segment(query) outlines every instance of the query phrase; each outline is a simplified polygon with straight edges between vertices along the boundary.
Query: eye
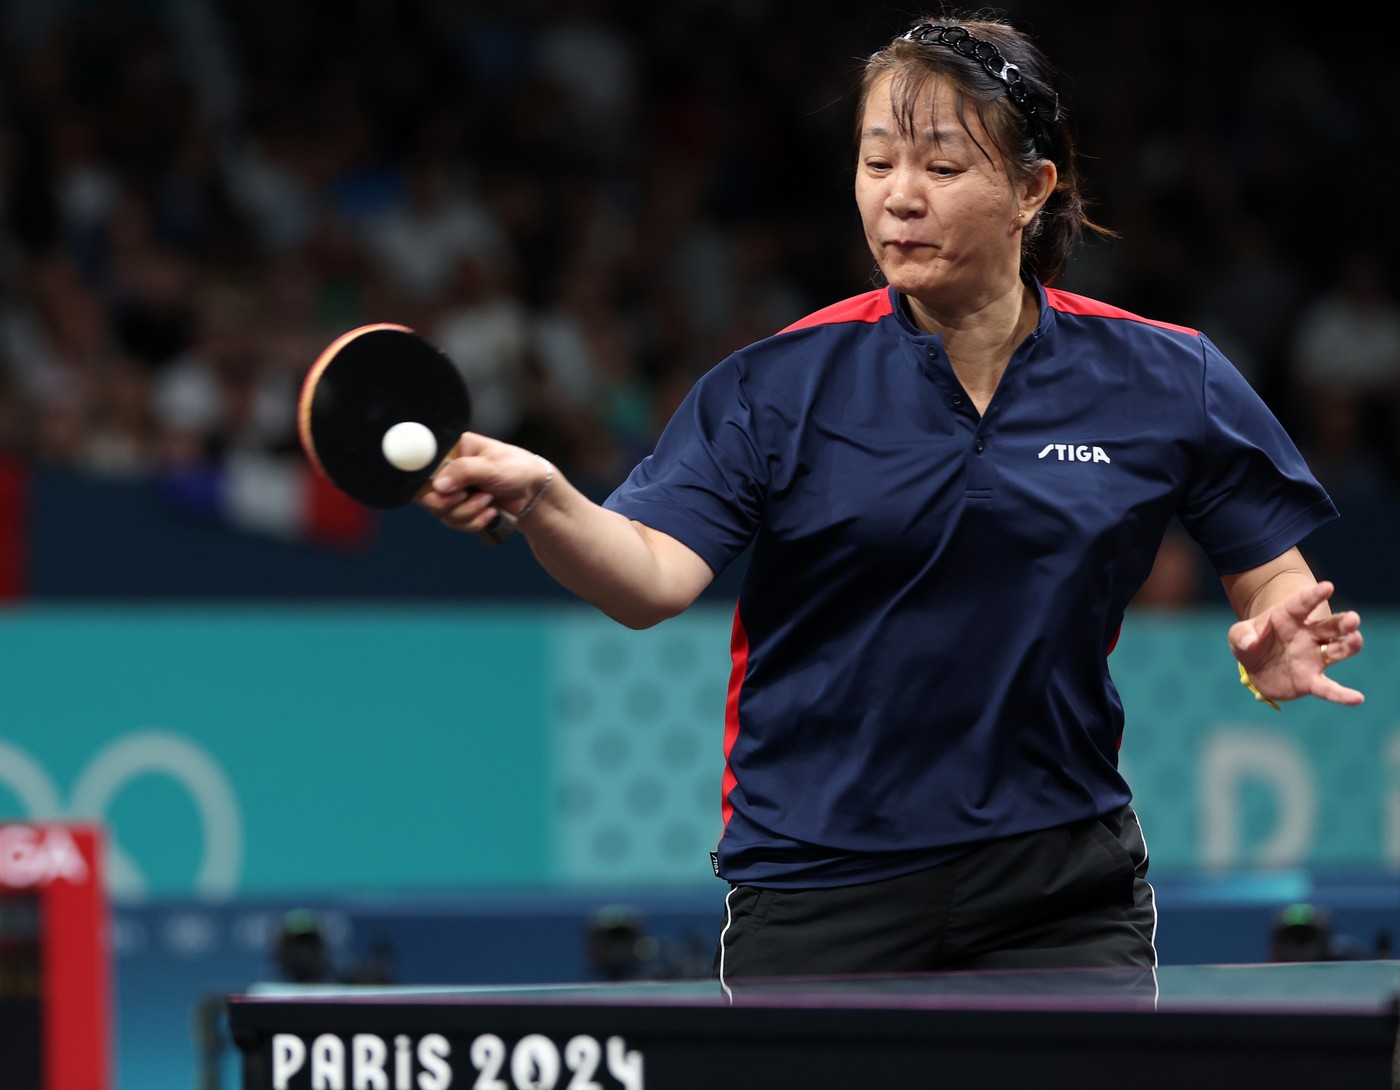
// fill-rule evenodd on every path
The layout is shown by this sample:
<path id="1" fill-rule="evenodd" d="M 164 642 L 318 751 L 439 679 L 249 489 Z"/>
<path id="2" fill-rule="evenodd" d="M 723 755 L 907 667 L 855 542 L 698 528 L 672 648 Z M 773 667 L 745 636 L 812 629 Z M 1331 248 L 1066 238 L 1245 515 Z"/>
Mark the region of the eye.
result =
<path id="1" fill-rule="evenodd" d="M 883 172 L 890 169 L 890 164 L 886 159 L 880 158 L 868 158 L 864 160 L 865 168 L 873 172 Z"/>

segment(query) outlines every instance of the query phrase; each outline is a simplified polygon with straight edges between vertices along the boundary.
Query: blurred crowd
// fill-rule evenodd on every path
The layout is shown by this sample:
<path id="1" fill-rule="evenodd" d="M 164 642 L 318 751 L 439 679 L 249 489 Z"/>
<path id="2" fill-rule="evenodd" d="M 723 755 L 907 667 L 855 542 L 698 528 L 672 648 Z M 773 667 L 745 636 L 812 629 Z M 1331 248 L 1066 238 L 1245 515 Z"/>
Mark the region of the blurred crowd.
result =
<path id="1" fill-rule="evenodd" d="M 774 0 L 515 0 L 511 3 L 284 0 L 10 1 L 0 14 L 0 452 L 86 474 L 134 476 L 241 455 L 296 459 L 295 395 L 309 363 L 336 334 L 369 321 L 398 321 L 424 331 L 457 361 L 473 382 L 480 430 L 539 449 L 587 486 L 610 488 L 646 450 L 692 381 L 731 350 L 875 282 L 851 197 L 853 89 L 862 58 L 905 24 L 916 7 Z M 1097 219 L 1121 237 L 1084 247 L 1062 284 L 1142 314 L 1205 329 L 1273 406 L 1341 502 L 1400 505 L 1400 318 L 1387 168 L 1400 107 L 1360 48 L 1339 49 L 1328 32 L 1242 10 L 1038 2 L 999 9 L 1034 32 L 1062 72 Z"/>

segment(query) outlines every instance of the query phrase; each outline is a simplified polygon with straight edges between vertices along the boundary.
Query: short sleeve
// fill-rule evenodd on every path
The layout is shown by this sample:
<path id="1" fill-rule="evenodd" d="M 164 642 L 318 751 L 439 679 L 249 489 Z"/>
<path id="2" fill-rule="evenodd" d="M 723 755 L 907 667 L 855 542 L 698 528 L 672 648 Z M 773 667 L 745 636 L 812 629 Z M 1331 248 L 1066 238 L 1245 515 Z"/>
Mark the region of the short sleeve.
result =
<path id="1" fill-rule="evenodd" d="M 766 466 L 757 446 L 753 408 L 745 393 L 739 361 L 733 356 L 704 375 L 691 390 L 664 429 L 654 450 L 603 503 L 606 507 L 671 536 L 695 551 L 717 575 L 746 548 L 759 524 L 763 510 Z"/>
<path id="2" fill-rule="evenodd" d="M 1338 516 L 1335 506 L 1276 417 L 1240 373 L 1208 339 L 1203 336 L 1202 430 L 1191 476 L 1179 513 L 1182 523 L 1199 543 L 1220 575 L 1247 570 L 1268 562 L 1302 541 L 1311 531 Z"/>

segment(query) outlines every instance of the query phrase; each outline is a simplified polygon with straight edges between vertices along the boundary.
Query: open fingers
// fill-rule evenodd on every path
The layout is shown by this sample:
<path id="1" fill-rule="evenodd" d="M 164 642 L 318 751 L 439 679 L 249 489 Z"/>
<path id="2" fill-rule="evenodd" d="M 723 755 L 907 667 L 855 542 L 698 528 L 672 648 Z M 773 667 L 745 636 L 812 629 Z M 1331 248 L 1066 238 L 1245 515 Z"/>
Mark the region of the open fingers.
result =
<path id="1" fill-rule="evenodd" d="M 1257 648 L 1267 648 L 1267 640 L 1274 634 L 1269 612 L 1256 617 L 1244 619 L 1232 625 L 1228 632 L 1228 639 L 1234 656 L 1241 661 Z"/>
<path id="2" fill-rule="evenodd" d="M 1320 672 L 1314 680 L 1311 691 L 1314 696 L 1342 705 L 1355 706 L 1363 703 L 1365 699 L 1364 694 L 1358 690 L 1343 686 L 1325 674 Z"/>
<path id="3" fill-rule="evenodd" d="M 1299 592 L 1282 604 L 1289 615 L 1300 624 L 1305 623 L 1314 610 L 1321 604 L 1331 598 L 1335 588 L 1333 582 L 1324 580 Z"/>
<path id="4" fill-rule="evenodd" d="M 1309 632 L 1318 643 L 1322 643 L 1343 638 L 1358 631 L 1361 623 L 1360 615 L 1354 611 L 1348 611 L 1323 618 L 1309 625 Z"/>
<path id="5" fill-rule="evenodd" d="M 1364 640 L 1360 631 L 1360 616 L 1354 611 L 1346 611 L 1316 620 L 1307 626 L 1309 636 L 1317 643 L 1323 669 L 1361 652 Z"/>
<path id="6" fill-rule="evenodd" d="M 1332 665 L 1359 653 L 1363 645 L 1363 638 L 1360 632 L 1356 631 L 1333 639 L 1320 641 L 1319 650 L 1324 667 Z"/>

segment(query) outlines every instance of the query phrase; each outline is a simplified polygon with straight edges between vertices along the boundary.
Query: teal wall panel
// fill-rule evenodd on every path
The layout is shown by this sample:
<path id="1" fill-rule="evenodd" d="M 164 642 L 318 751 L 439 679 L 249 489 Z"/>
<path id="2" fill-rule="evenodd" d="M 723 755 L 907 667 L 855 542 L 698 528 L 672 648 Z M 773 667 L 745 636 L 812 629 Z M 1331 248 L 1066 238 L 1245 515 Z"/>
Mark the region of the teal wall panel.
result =
<path id="1" fill-rule="evenodd" d="M 12 816 L 58 811 L 104 818 L 113 828 L 113 884 L 124 894 L 220 896 L 314 889 L 371 890 L 545 882 L 549 831 L 536 797 L 546 772 L 545 709 L 539 679 L 547 626 L 524 611 L 454 611 L 209 609 L 25 611 L 0 615 L 0 813 Z"/>
<path id="2" fill-rule="evenodd" d="M 551 803 L 555 841 L 554 870 L 560 881 L 573 886 L 615 882 L 673 885 L 715 881 L 708 855 L 719 837 L 725 701 L 728 682 L 731 611 L 708 609 L 689 613 L 645 632 L 630 631 L 591 611 L 564 616 L 554 625 L 550 669 L 555 783 Z"/>
<path id="3" fill-rule="evenodd" d="M 1400 620 L 1393 612 L 1363 616 L 1366 647 L 1360 657 L 1331 668 L 1332 677 L 1367 694 L 1365 705 L 1345 707 L 1313 699 L 1288 702 L 1277 711 L 1257 701 L 1241 685 L 1225 639 L 1230 617 L 1208 611 L 1189 614 L 1132 615 L 1109 662 L 1128 717 L 1120 758 L 1143 817 L 1155 865 L 1172 869 L 1282 868 L 1300 866 L 1400 868 L 1400 669 Z"/>
<path id="4" fill-rule="evenodd" d="M 242 896 L 560 887 L 703 887 L 715 882 L 706 856 L 717 838 L 731 606 L 706 604 L 647 632 L 632 632 L 584 606 L 452 607 L 32 608 L 0 613 L 0 817 L 93 816 L 109 824 L 113 885 L 119 896 Z M 1122 750 L 1157 870 L 1400 869 L 1400 625 L 1400 614 L 1367 615 L 1365 655 L 1335 668 L 1336 676 L 1368 691 L 1360 709 L 1302 700 L 1273 712 L 1240 688 L 1225 641 L 1227 616 L 1207 612 L 1131 615 L 1109 663 L 1129 717 Z"/>

